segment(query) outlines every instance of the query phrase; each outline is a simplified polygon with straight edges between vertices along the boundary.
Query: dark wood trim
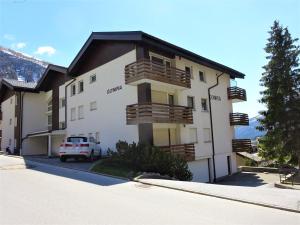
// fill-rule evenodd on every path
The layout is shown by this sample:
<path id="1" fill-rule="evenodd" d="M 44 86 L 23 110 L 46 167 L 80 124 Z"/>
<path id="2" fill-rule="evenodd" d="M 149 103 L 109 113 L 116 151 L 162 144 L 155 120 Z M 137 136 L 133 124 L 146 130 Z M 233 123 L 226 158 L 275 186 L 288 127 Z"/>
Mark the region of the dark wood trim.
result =
<path id="1" fill-rule="evenodd" d="M 151 103 L 148 102 L 144 103 L 140 103 L 126 106 L 126 114 L 127 124 L 151 123 L 167 123 L 188 124 L 193 124 L 193 113 L 192 108 L 184 106 L 173 105 L 156 103 Z"/>
<path id="2" fill-rule="evenodd" d="M 112 41 L 117 42 L 126 42 L 138 44 L 142 45 L 148 48 L 155 49 L 170 54 L 179 56 L 200 64 L 217 70 L 225 73 L 229 74 L 231 78 L 244 78 L 244 74 L 238 71 L 226 66 L 196 54 L 192 52 L 177 46 L 148 34 L 140 31 L 128 31 L 124 32 L 93 32 L 85 43 L 80 50 L 68 68 L 72 72 L 78 63 L 85 55 L 86 51 L 88 51 L 91 46 L 98 42 Z"/>
<path id="3" fill-rule="evenodd" d="M 140 59 L 140 60 L 125 66 L 125 84 L 129 84 L 136 81 L 144 79 L 148 79 L 162 82 L 183 87 L 187 88 L 191 88 L 191 75 L 185 71 L 172 67 L 169 68 L 164 65 L 157 64 L 148 59 Z"/>
<path id="4" fill-rule="evenodd" d="M 69 67 L 68 74 L 73 77 L 78 76 L 107 63 L 131 51 L 135 49 L 135 44 L 131 42 L 117 41 L 100 41 L 94 40 L 86 49 L 76 63 Z"/>
<path id="5" fill-rule="evenodd" d="M 235 152 L 250 152 L 252 149 L 251 140 L 249 139 L 233 139 L 232 142 L 232 151 Z"/>
<path id="6" fill-rule="evenodd" d="M 137 92 L 138 98 L 138 103 L 140 103 L 151 102 L 152 98 L 151 93 L 151 84 L 149 83 L 142 83 L 137 86 L 137 88 L 138 94 Z"/>
<path id="7" fill-rule="evenodd" d="M 22 135 L 21 132 L 21 112 L 21 92 L 16 92 L 15 96 L 16 96 L 15 102 L 16 100 L 17 104 L 15 104 L 15 118 L 17 118 L 17 123 L 15 127 L 14 125 L 14 137 L 16 141 L 15 150 L 16 148 L 18 154 L 20 150 L 20 139 Z M 13 153 L 16 154 L 16 152 Z"/>
<path id="8" fill-rule="evenodd" d="M 248 114 L 242 113 L 230 113 L 229 117 L 230 121 L 230 125 L 232 126 L 239 125 L 243 125 L 247 126 L 249 125 L 249 121 Z"/>
<path id="9" fill-rule="evenodd" d="M 142 143 L 146 143 L 152 145 L 153 145 L 153 124 L 147 123 L 141 123 L 138 125 L 139 137 L 139 142 Z M 143 83 L 139 85 L 138 86 L 137 88 L 138 102 L 151 102 L 152 98 L 151 93 L 151 84 L 147 83 Z"/>
<path id="10" fill-rule="evenodd" d="M 153 124 L 147 123 L 140 123 L 142 124 L 138 124 L 139 140 L 140 143 L 145 143 L 151 145 L 153 145 Z"/>
<path id="11" fill-rule="evenodd" d="M 194 161 L 195 159 L 195 148 L 193 143 L 189 144 L 180 144 L 176 145 L 162 146 L 158 146 L 161 150 L 169 153 L 183 157 L 185 160 L 190 161 Z"/>
<path id="12" fill-rule="evenodd" d="M 228 99 L 236 99 L 240 100 L 245 101 L 247 100 L 246 91 L 247 90 L 237 87 L 228 87 L 227 91 L 228 97 Z"/>

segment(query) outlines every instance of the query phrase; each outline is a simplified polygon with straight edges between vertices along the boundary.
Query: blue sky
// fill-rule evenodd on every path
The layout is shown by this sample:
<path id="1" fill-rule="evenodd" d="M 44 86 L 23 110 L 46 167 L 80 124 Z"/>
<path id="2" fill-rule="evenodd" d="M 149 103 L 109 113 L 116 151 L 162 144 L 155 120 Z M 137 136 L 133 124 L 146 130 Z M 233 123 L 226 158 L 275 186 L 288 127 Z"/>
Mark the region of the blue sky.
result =
<path id="1" fill-rule="evenodd" d="M 288 27 L 293 37 L 300 37 L 300 0 L 204 0 L 153 0 L 149 1 L 141 0 L 137 1 L 91 0 L 0 0 L 0 45 L 11 48 L 50 62 L 64 66 L 68 66 L 73 59 L 92 31 L 107 31 L 142 30 L 208 58 L 238 70 L 246 74 L 246 79 L 237 79 L 237 85 L 247 89 L 248 102 L 234 104 L 234 110 L 238 112 L 247 112 L 251 117 L 257 115 L 258 111 L 264 106 L 258 103 L 260 87 L 259 82 L 262 71 L 261 67 L 266 63 L 264 49 L 268 34 L 267 32 L 275 19 L 279 20 L 281 24 Z"/>

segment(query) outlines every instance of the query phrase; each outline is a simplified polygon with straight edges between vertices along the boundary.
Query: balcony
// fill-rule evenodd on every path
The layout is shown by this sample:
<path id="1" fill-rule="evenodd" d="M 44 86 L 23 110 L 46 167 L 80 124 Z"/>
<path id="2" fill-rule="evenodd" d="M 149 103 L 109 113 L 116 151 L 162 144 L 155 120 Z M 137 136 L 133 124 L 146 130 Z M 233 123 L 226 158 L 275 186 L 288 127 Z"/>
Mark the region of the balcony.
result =
<path id="1" fill-rule="evenodd" d="M 250 139 L 233 139 L 232 142 L 232 151 L 235 152 L 250 152 L 252 150 L 251 141 Z"/>
<path id="2" fill-rule="evenodd" d="M 178 69 L 174 67 L 167 67 L 166 65 L 155 63 L 148 59 L 145 59 L 138 61 L 125 66 L 125 84 L 137 84 L 142 83 L 141 80 L 146 79 L 161 82 L 182 87 L 187 88 L 191 88 L 191 75 L 187 73 L 183 70 Z"/>
<path id="3" fill-rule="evenodd" d="M 176 155 L 182 156 L 186 161 L 194 161 L 195 159 L 195 151 L 194 144 L 179 144 L 179 145 L 161 146 L 158 147 L 163 151 Z"/>
<path id="4" fill-rule="evenodd" d="M 246 92 L 245 89 L 244 89 L 237 87 L 230 87 L 227 89 L 228 99 L 233 100 L 233 102 L 245 101 L 247 100 L 246 96 Z"/>
<path id="5" fill-rule="evenodd" d="M 230 113 L 230 124 L 231 126 L 240 125 L 244 125 L 248 126 L 249 125 L 249 121 L 248 114 L 240 113 Z"/>
<path id="6" fill-rule="evenodd" d="M 192 108 L 183 106 L 163 104 L 157 103 L 142 103 L 138 104 L 128 105 L 126 108 L 126 114 L 127 124 L 151 123 L 171 123 L 192 124 L 193 122 L 193 115 Z"/>

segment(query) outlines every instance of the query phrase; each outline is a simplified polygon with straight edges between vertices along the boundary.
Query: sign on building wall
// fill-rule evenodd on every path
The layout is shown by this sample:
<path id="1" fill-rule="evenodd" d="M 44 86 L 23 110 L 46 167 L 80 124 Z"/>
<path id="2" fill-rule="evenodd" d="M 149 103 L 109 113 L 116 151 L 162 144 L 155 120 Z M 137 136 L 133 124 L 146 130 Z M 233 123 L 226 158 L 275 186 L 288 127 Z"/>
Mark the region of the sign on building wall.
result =
<path id="1" fill-rule="evenodd" d="M 113 88 L 107 89 L 107 94 L 110 94 L 118 91 L 122 89 L 122 86 L 120 85 L 118 86 Z"/>
<path id="2" fill-rule="evenodd" d="M 210 98 L 212 100 L 221 101 L 221 97 L 219 96 L 211 95 Z"/>

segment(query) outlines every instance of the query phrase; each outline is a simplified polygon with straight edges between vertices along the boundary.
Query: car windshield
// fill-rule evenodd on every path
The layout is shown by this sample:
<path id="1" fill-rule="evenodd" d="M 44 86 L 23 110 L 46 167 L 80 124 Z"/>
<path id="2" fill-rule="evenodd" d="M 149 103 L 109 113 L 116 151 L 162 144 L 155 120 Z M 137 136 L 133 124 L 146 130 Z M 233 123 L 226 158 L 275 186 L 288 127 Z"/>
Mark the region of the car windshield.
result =
<path id="1" fill-rule="evenodd" d="M 87 138 L 85 137 L 68 137 L 67 140 L 67 142 L 77 143 L 82 142 L 87 142 Z"/>

